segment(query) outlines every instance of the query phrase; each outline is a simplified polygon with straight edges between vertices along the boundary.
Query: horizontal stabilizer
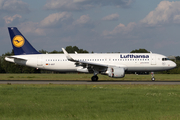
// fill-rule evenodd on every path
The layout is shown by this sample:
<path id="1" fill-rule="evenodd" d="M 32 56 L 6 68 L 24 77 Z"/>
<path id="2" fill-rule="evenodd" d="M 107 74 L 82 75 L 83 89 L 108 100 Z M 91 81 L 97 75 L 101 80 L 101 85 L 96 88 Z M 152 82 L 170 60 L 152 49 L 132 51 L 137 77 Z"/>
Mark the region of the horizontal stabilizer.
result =
<path id="1" fill-rule="evenodd" d="M 5 58 L 5 59 L 9 58 L 10 59 L 16 59 L 23 60 L 27 61 L 28 59 L 23 57 L 15 56 L 8 56 L 6 57 Z"/>

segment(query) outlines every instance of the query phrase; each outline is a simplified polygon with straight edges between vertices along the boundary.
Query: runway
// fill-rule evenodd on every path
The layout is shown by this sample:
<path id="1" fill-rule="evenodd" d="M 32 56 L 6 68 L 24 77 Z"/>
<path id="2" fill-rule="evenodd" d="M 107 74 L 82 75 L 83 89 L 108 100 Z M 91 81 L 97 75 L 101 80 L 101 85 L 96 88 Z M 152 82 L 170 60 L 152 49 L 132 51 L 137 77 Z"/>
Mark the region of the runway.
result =
<path id="1" fill-rule="evenodd" d="M 76 85 L 80 84 L 89 85 L 101 85 L 114 84 L 131 85 L 141 84 L 144 85 L 180 85 L 180 81 L 99 81 L 95 82 L 83 80 L 78 80 L 80 81 L 74 80 L 0 80 L 0 84 L 61 84 L 74 85 L 72 84 Z"/>

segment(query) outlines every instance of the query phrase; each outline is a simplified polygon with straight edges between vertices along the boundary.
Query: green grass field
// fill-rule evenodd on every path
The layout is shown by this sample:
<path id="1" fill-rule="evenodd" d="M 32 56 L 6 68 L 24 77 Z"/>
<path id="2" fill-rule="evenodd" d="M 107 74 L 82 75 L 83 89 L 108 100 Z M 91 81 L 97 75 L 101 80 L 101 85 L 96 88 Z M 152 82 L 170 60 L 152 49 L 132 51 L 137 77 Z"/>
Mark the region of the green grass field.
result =
<path id="1" fill-rule="evenodd" d="M 141 120 L 176 120 L 180 119 L 180 85 L 55 85 L 51 84 L 47 85 L 14 85 L 8 84 L 6 85 L 0 84 L 0 120 L 66 120 L 93 120 L 91 119 L 100 120 Z M 0 80 L 90 80 L 92 74 L 0 74 Z M 110 78 L 107 76 L 99 75 L 99 80 L 132 80 L 136 81 L 145 80 L 150 80 L 151 76 L 149 75 L 132 75 L 127 74 L 124 78 Z M 155 74 L 156 81 L 180 81 L 180 74 Z"/>
<path id="2" fill-rule="evenodd" d="M 0 85 L 0 119 L 3 120 L 63 120 L 122 120 L 176 120 L 180 119 L 180 85 Z"/>
<path id="3" fill-rule="evenodd" d="M 94 75 L 92 74 L 0 74 L 0 80 L 91 80 L 91 77 Z M 105 75 L 98 75 L 100 81 L 101 80 L 133 80 L 137 81 L 142 80 L 150 80 L 151 82 L 151 75 L 140 75 L 130 74 L 126 74 L 124 78 L 111 78 Z M 179 81 L 180 79 L 180 74 L 155 74 L 156 81 Z"/>

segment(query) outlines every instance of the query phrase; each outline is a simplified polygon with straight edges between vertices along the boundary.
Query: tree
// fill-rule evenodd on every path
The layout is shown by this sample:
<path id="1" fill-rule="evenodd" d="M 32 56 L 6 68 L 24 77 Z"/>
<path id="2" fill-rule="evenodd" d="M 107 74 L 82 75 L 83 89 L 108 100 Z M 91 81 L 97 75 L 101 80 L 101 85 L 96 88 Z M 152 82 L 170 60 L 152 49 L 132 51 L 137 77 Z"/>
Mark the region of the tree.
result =
<path id="1" fill-rule="evenodd" d="M 75 51 L 78 53 L 90 53 L 86 50 L 80 49 L 76 46 L 71 47 L 73 46 L 67 46 L 66 49 L 67 52 L 70 53 L 75 53 Z"/>
<path id="2" fill-rule="evenodd" d="M 58 51 L 55 50 L 51 52 L 49 53 L 64 53 L 62 51 Z"/>
<path id="3" fill-rule="evenodd" d="M 151 53 L 145 49 L 138 49 L 140 50 L 134 49 L 136 50 L 133 50 L 129 53 Z"/>
<path id="4" fill-rule="evenodd" d="M 44 54 L 48 53 L 48 51 L 41 49 L 43 50 L 39 50 L 40 53 Z"/>
<path id="5" fill-rule="evenodd" d="M 89 53 L 87 50 L 79 49 L 78 53 Z"/>
<path id="6" fill-rule="evenodd" d="M 71 47 L 73 48 L 74 52 L 76 51 L 77 53 L 79 50 L 80 49 L 76 46 Z"/>
<path id="7" fill-rule="evenodd" d="M 3 64 L 2 65 L 3 61 L 2 63 L 3 59 L 3 58 L 4 57 L 0 56 L 0 73 L 5 73 L 5 71 L 2 66 Z"/>
<path id="8" fill-rule="evenodd" d="M 176 60 L 180 60 L 180 56 L 176 56 Z"/>
<path id="9" fill-rule="evenodd" d="M 65 48 L 68 53 L 74 53 L 75 52 L 72 46 L 68 46 Z"/>

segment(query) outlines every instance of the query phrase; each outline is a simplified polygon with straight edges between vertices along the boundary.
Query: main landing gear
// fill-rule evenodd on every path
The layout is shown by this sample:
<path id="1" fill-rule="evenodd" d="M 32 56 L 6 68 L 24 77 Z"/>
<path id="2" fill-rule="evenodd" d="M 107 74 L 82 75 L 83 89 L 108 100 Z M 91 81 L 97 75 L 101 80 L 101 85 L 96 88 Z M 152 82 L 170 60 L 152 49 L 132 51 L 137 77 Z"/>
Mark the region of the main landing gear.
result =
<path id="1" fill-rule="evenodd" d="M 151 80 L 154 81 L 155 81 L 154 72 L 151 72 L 151 78 L 152 76 Z"/>
<path id="2" fill-rule="evenodd" d="M 98 77 L 99 76 L 95 75 L 91 77 L 91 80 L 94 81 L 98 81 Z"/>
<path id="3" fill-rule="evenodd" d="M 98 81 L 98 76 L 96 75 L 100 72 L 96 70 L 97 69 L 92 70 L 94 71 L 94 76 L 91 77 L 91 80 L 94 81 Z"/>

